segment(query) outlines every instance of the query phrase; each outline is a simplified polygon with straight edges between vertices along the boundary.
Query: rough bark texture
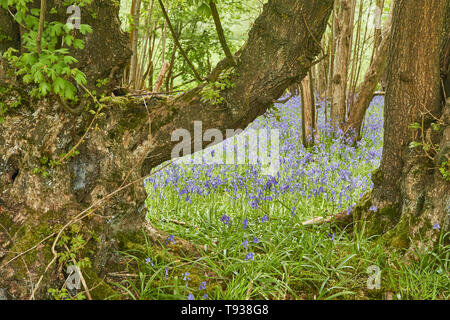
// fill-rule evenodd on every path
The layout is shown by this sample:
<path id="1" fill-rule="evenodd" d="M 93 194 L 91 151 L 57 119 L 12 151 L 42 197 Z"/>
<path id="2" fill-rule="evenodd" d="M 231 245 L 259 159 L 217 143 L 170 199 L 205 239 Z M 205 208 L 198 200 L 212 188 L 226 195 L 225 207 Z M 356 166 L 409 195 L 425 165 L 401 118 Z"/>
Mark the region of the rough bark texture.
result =
<path id="1" fill-rule="evenodd" d="M 353 141 L 359 140 L 361 136 L 361 128 L 365 114 L 373 98 L 373 94 L 385 70 L 386 65 L 387 55 L 393 10 L 391 10 L 391 13 L 386 22 L 386 25 L 384 29 L 384 35 L 368 70 L 367 71 L 362 82 L 357 91 L 358 95 L 349 116 L 349 117 L 345 123 L 343 130 L 351 136 Z"/>
<path id="2" fill-rule="evenodd" d="M 420 247 L 436 245 L 441 232 L 448 232 L 450 203 L 450 184 L 444 180 L 435 163 L 427 158 L 423 148 L 412 150 L 409 146 L 412 141 L 417 141 L 437 144 L 444 143 L 447 138 L 444 133 L 450 125 L 450 102 L 444 108 L 440 94 L 439 62 L 444 16 L 447 0 L 420 1 L 398 0 L 395 7 L 389 51 L 388 55 L 384 145 L 381 167 L 373 176 L 375 186 L 371 197 L 356 210 L 366 219 L 369 232 L 375 234 L 383 234 L 392 246 L 403 248 L 407 248 L 413 245 Z M 439 118 L 443 131 L 437 132 L 430 128 L 432 122 L 436 122 L 435 118 Z M 421 124 L 423 130 L 412 131 L 409 127 L 414 122 Z M 371 204 L 379 208 L 375 213 L 367 210 Z"/>
<path id="3" fill-rule="evenodd" d="M 136 180 L 149 174 L 152 168 L 171 158 L 171 150 L 177 142 L 171 142 L 171 134 L 175 129 L 184 128 L 193 133 L 193 121 L 202 121 L 204 131 L 209 128 L 226 129 L 243 128 L 260 115 L 277 99 L 282 95 L 288 86 L 303 79 L 320 50 L 316 39 L 321 39 L 332 8 L 332 0 L 303 1 L 287 0 L 271 0 L 264 7 L 263 13 L 257 18 L 229 79 L 236 85 L 222 92 L 224 103 L 212 104 L 202 100 L 201 91 L 204 85 L 176 97 L 151 97 L 143 98 L 122 97 L 105 99 L 104 116 L 97 120 L 95 129 L 90 131 L 79 148 L 80 154 L 61 165 L 49 168 L 40 163 L 44 156 L 54 159 L 62 152 L 68 152 L 82 136 L 92 118 L 88 113 L 75 119 L 70 115 L 59 111 L 53 100 L 29 101 L 25 91 L 20 91 L 29 104 L 7 115 L 4 123 L 0 125 L 0 223 L 4 228 L 0 227 L 0 286 L 17 298 L 29 298 L 31 281 L 35 285 L 53 256 L 50 247 L 54 239 L 53 235 L 85 208 L 96 209 L 91 216 L 77 223 L 85 236 L 97 239 L 89 241 L 85 252 L 93 262 L 93 267 L 83 272 L 90 288 L 97 287 L 91 293 L 94 298 L 101 298 L 110 294 L 111 290 L 102 280 L 105 275 L 120 268 L 120 261 L 116 248 L 126 248 L 140 233 L 146 211 L 144 203 L 146 194 L 141 181 L 107 199 L 101 206 L 95 206 L 98 200 L 113 192 L 125 182 Z M 122 45 L 117 18 L 117 7 L 96 0 L 92 10 L 98 10 L 97 20 L 92 22 L 95 35 L 89 37 L 85 51 L 79 53 L 79 59 L 87 64 L 85 68 L 91 80 L 100 77 L 129 54 L 125 35 L 123 51 L 117 47 Z M 44 298 L 49 287 L 60 287 L 64 279 L 55 262 L 46 273 L 35 297 Z M 34 246 L 46 237 L 50 239 L 20 258 L 11 261 L 19 253 Z M 32 173 L 35 168 L 49 172 L 47 176 Z M 97 48 L 93 42 L 100 42 L 101 38 L 105 46 Z M 180 248 L 186 254 L 193 254 L 192 250 Z M 117 59 L 111 64 L 107 67 L 108 59 Z M 117 69 L 120 74 L 127 61 Z"/>
<path id="4" fill-rule="evenodd" d="M 331 123 L 334 128 L 340 128 L 343 124 L 345 120 L 346 104 L 346 97 L 349 62 L 351 48 L 353 19 L 353 9 L 354 1 L 350 0 L 340 0 L 339 16 L 335 18 L 335 31 L 337 35 L 335 51 L 334 66 L 333 78 L 331 83 L 332 89 Z"/>

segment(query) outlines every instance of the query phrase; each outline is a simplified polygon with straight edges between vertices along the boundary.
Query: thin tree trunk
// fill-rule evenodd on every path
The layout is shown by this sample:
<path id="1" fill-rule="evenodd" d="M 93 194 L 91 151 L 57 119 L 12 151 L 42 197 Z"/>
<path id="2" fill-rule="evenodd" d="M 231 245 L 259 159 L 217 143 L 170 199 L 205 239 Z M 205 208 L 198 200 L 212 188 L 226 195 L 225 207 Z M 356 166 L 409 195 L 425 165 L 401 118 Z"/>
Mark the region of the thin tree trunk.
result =
<path id="1" fill-rule="evenodd" d="M 130 66 L 130 71 L 129 82 L 132 87 L 136 86 L 136 81 L 138 62 L 138 44 L 139 36 L 140 16 L 141 0 L 136 0 L 134 8 L 133 17 L 134 25 L 132 31 L 133 34 L 132 39 L 133 40 L 132 45 L 132 54 Z"/>
<path id="2" fill-rule="evenodd" d="M 171 32 L 173 38 L 183 57 L 185 61 L 189 66 L 198 82 L 203 82 L 202 78 L 199 74 L 195 67 L 189 59 L 186 52 L 182 47 L 179 41 L 175 31 L 173 28 L 166 10 L 161 0 L 158 0 L 164 17 Z"/>
<path id="3" fill-rule="evenodd" d="M 40 7 L 40 16 L 39 21 L 38 30 L 36 38 L 36 51 L 38 55 L 40 55 L 42 50 L 42 43 L 41 45 L 42 39 L 42 35 L 44 27 L 46 11 L 46 0 L 41 0 Z"/>
<path id="4" fill-rule="evenodd" d="M 300 84 L 300 88 L 302 104 L 302 139 L 304 147 L 311 147 L 314 143 L 315 116 L 315 101 L 313 91 L 313 79 L 312 75 L 310 71 L 306 77 L 302 80 Z"/>
<path id="5" fill-rule="evenodd" d="M 367 72 L 363 81 L 357 91 L 358 95 L 351 111 L 349 117 L 344 126 L 344 132 L 349 133 L 352 137 L 353 142 L 360 139 L 361 135 L 361 128 L 365 114 L 373 98 L 373 94 L 386 66 L 387 55 L 393 10 L 393 5 L 390 14 L 385 24 L 383 39 L 373 60 Z M 396 0 L 392 0 L 392 4 L 394 4 Z"/>
<path id="6" fill-rule="evenodd" d="M 222 26 L 217 8 L 214 1 L 210 0 L 209 3 L 211 10 L 216 29 L 221 46 L 226 56 L 233 65 L 237 64 L 236 63 L 234 59 L 234 57 L 229 48 L 227 44 L 226 40 Z"/>
<path id="7" fill-rule="evenodd" d="M 166 44 L 167 36 L 167 20 L 164 20 L 163 34 L 162 37 L 162 65 L 164 65 L 165 61 Z M 167 13 L 168 13 L 170 9 L 169 6 L 169 2 L 170 1 L 166 0 L 166 7 Z"/>
<path id="8" fill-rule="evenodd" d="M 351 4 L 355 3 L 351 0 L 340 0 L 339 14 L 336 20 L 335 26 L 337 37 L 335 50 L 334 68 L 332 85 L 332 98 L 331 121 L 334 128 L 340 128 L 345 120 L 346 100 L 346 95 L 349 64 L 349 56 L 351 49 L 352 27 L 353 23 L 352 18 L 353 9 Z"/>

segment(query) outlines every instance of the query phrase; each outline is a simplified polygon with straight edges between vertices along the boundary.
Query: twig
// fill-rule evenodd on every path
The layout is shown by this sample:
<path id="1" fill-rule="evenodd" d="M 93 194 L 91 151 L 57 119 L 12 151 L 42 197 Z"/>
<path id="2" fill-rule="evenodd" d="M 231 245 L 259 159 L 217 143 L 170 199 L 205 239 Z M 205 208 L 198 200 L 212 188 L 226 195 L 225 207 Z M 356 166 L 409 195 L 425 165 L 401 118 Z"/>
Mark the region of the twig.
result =
<path id="1" fill-rule="evenodd" d="M 173 38 L 175 42 L 186 62 L 194 73 L 194 75 L 198 81 L 202 82 L 204 81 L 198 73 L 191 61 L 189 59 L 185 51 L 182 47 L 176 34 L 171 23 L 164 5 L 161 0 L 158 0 L 159 3 L 164 17 L 171 32 Z"/>
<path id="2" fill-rule="evenodd" d="M 88 300 L 92 300 L 92 298 L 90 294 L 89 289 L 83 276 L 80 269 L 80 271 L 79 274 L 81 283 L 82 283 L 86 293 Z M 74 265 L 76 266 L 77 264 L 76 259 L 72 257 L 71 259 Z M 66 244 L 64 244 L 64 246 L 69 253 L 70 255 L 70 251 Z"/>
<path id="3" fill-rule="evenodd" d="M 42 50 L 42 35 L 44 27 L 46 10 L 46 0 L 41 0 L 40 9 L 40 14 L 38 30 L 36 38 L 36 51 L 38 55 L 40 55 Z"/>

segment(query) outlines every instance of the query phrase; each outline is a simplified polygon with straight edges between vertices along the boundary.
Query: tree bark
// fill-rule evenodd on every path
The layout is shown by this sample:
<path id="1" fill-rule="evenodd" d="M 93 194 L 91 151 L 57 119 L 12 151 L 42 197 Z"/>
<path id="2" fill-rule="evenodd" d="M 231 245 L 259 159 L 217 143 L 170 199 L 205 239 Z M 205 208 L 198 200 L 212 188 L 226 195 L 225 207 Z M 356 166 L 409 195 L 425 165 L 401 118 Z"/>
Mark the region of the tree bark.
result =
<path id="1" fill-rule="evenodd" d="M 146 195 L 141 178 L 149 174 L 154 167 L 171 158 L 172 149 L 178 143 L 170 141 L 174 129 L 185 128 L 194 136 L 194 121 L 202 121 L 204 131 L 211 127 L 221 130 L 243 128 L 266 111 L 271 104 L 282 95 L 288 86 L 303 79 L 320 51 L 316 38 L 321 40 L 333 5 L 333 0 L 298 1 L 294 0 L 269 0 L 262 13 L 256 20 L 249 34 L 249 39 L 237 58 L 237 65 L 231 73 L 230 81 L 236 85 L 222 91 L 223 103 L 213 104 L 203 100 L 200 93 L 205 84 L 178 96 L 135 98 L 131 97 L 103 98 L 104 116 L 96 118 L 94 129 L 90 129 L 78 149 L 80 154 L 57 166 L 42 165 L 42 158 L 58 159 L 58 155 L 71 149 L 84 134 L 93 116 L 87 113 L 75 118 L 68 114 L 56 111 L 54 100 L 31 101 L 23 89 L 24 98 L 29 104 L 7 115 L 4 123 L 0 125 L 0 219 L 0 238 L 2 242 L 0 257 L 0 287 L 5 288 L 16 298 L 30 298 L 30 278 L 34 285 L 43 274 L 42 283 L 33 297 L 44 298 L 49 287 L 60 287 L 65 279 L 58 271 L 58 262 L 50 264 L 54 257 L 52 243 L 63 226 L 78 220 L 81 211 L 89 215 L 76 223 L 87 238 L 94 231 L 99 241 L 90 240 L 84 253 L 92 259 L 92 268 L 83 269 L 85 277 L 93 298 L 103 298 L 112 291 L 103 278 L 120 267 L 121 261 L 116 249 L 125 248 L 140 236 L 146 212 L 144 202 Z M 94 25 L 95 38 L 90 38 L 80 60 L 89 65 L 85 69 L 91 85 L 97 80 L 95 71 L 103 70 L 104 60 L 115 59 L 122 62 L 120 72 L 126 64 L 122 57 L 129 57 L 127 36 L 118 37 L 119 23 L 116 19 L 118 8 L 109 2 L 96 1 L 90 9 L 99 9 L 99 2 L 109 14 L 97 14 L 98 31 Z M 27 266 L 16 255 L 31 248 L 23 257 Z M 132 181 L 140 181 L 120 191 L 116 190 Z M 105 44 L 98 48 L 90 45 L 90 41 Z M 215 72 L 222 70 L 228 64 L 221 62 Z M 116 52 L 121 43 L 124 39 L 124 52 Z M 181 249 L 186 254 L 194 254 L 192 249 Z M 55 251 L 64 250 L 56 245 Z M 159 241 L 165 237 L 159 233 Z M 37 246 L 44 239 L 48 239 Z"/>
<path id="2" fill-rule="evenodd" d="M 302 139 L 304 147 L 310 147 L 314 145 L 315 121 L 315 101 L 313 91 L 313 79 L 310 71 L 307 76 L 301 81 L 300 86 L 301 97 L 302 105 Z"/>
<path id="3" fill-rule="evenodd" d="M 386 64 L 390 30 L 393 11 L 393 6 L 391 12 L 388 18 L 384 30 L 384 35 L 376 53 L 366 73 L 363 81 L 356 92 L 358 94 L 352 110 L 350 110 L 350 114 L 344 126 L 343 131 L 348 134 L 353 142 L 361 139 L 361 127 L 367 110 L 373 98 L 373 94 L 385 70 Z"/>
<path id="4" fill-rule="evenodd" d="M 351 48 L 353 17 L 353 9 L 354 1 L 350 0 L 340 0 L 339 13 L 338 17 L 335 16 L 335 31 L 337 35 L 335 50 L 334 71 L 331 85 L 332 87 L 332 94 L 331 123 L 334 128 L 341 128 L 345 120 L 347 82 L 348 76 L 349 60 Z"/>
<path id="5" fill-rule="evenodd" d="M 421 248 L 433 246 L 438 242 L 440 234 L 449 231 L 450 184 L 444 180 L 435 163 L 427 157 L 427 152 L 421 148 L 411 149 L 410 143 L 415 141 L 444 145 L 449 138 L 445 133 L 450 127 L 450 102 L 444 107 L 440 94 L 440 51 L 444 17 L 447 1 L 441 0 L 419 1 L 397 0 L 395 5 L 391 37 L 388 54 L 384 144 L 383 154 L 380 169 L 373 174 L 374 189 L 371 196 L 356 209 L 357 217 L 366 221 L 369 234 L 382 234 L 390 245 L 400 248 Z M 432 129 L 430 124 L 438 120 L 443 130 L 438 132 Z M 415 122 L 421 125 L 421 130 L 413 130 L 408 127 Z M 368 209 L 372 205 L 377 208 L 376 212 Z"/>
<path id="6" fill-rule="evenodd" d="M 132 53 L 130 67 L 129 83 L 132 87 L 136 87 L 136 81 L 138 65 L 138 48 L 139 34 L 140 20 L 141 0 L 136 0 L 133 10 L 133 18 L 134 24 L 131 32 L 132 34 L 132 40 L 131 47 Z"/>

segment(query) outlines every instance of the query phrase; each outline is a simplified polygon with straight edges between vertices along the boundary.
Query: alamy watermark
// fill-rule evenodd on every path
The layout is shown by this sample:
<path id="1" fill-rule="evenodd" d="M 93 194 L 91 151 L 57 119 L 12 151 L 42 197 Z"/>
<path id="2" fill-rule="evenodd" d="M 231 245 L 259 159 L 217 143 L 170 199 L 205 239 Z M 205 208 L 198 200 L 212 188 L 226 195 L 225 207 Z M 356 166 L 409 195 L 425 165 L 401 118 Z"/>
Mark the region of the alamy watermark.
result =
<path id="1" fill-rule="evenodd" d="M 374 25 L 375 29 L 379 30 L 382 29 L 382 18 L 383 10 L 379 6 L 375 5 L 372 7 L 372 11 L 374 19 Z"/>
<path id="2" fill-rule="evenodd" d="M 66 25 L 71 29 L 76 29 L 80 30 L 81 28 L 81 10 L 79 6 L 72 5 L 67 8 L 66 14 L 71 14 L 67 20 Z"/>
<path id="3" fill-rule="evenodd" d="M 80 283 L 81 281 L 81 272 L 79 268 L 75 265 L 71 265 L 67 267 L 67 271 L 66 271 L 69 275 L 65 283 L 68 289 L 71 290 L 75 290 L 73 289 L 79 290 L 81 287 Z"/>
<path id="4" fill-rule="evenodd" d="M 240 165 L 250 164 L 254 165 L 261 164 L 261 171 L 263 175 L 276 176 L 280 167 L 280 131 L 277 129 L 258 129 L 260 130 L 249 129 L 244 131 L 240 129 L 229 129 L 225 130 L 226 141 L 222 132 L 220 129 L 208 129 L 203 133 L 201 121 L 194 121 L 194 135 L 193 139 L 189 130 L 185 129 L 178 129 L 172 132 L 171 142 L 180 142 L 173 148 L 171 153 L 172 159 L 183 157 L 180 161 L 183 163 Z M 207 142 L 211 142 L 207 147 L 213 147 L 209 153 L 205 156 L 205 152 L 192 155 L 190 154 L 200 152 Z"/>
<path id="5" fill-rule="evenodd" d="M 366 272 L 370 275 L 367 281 L 367 287 L 370 291 L 375 289 L 379 290 L 381 287 L 381 270 L 379 266 L 375 265 L 372 265 L 367 268 Z"/>

